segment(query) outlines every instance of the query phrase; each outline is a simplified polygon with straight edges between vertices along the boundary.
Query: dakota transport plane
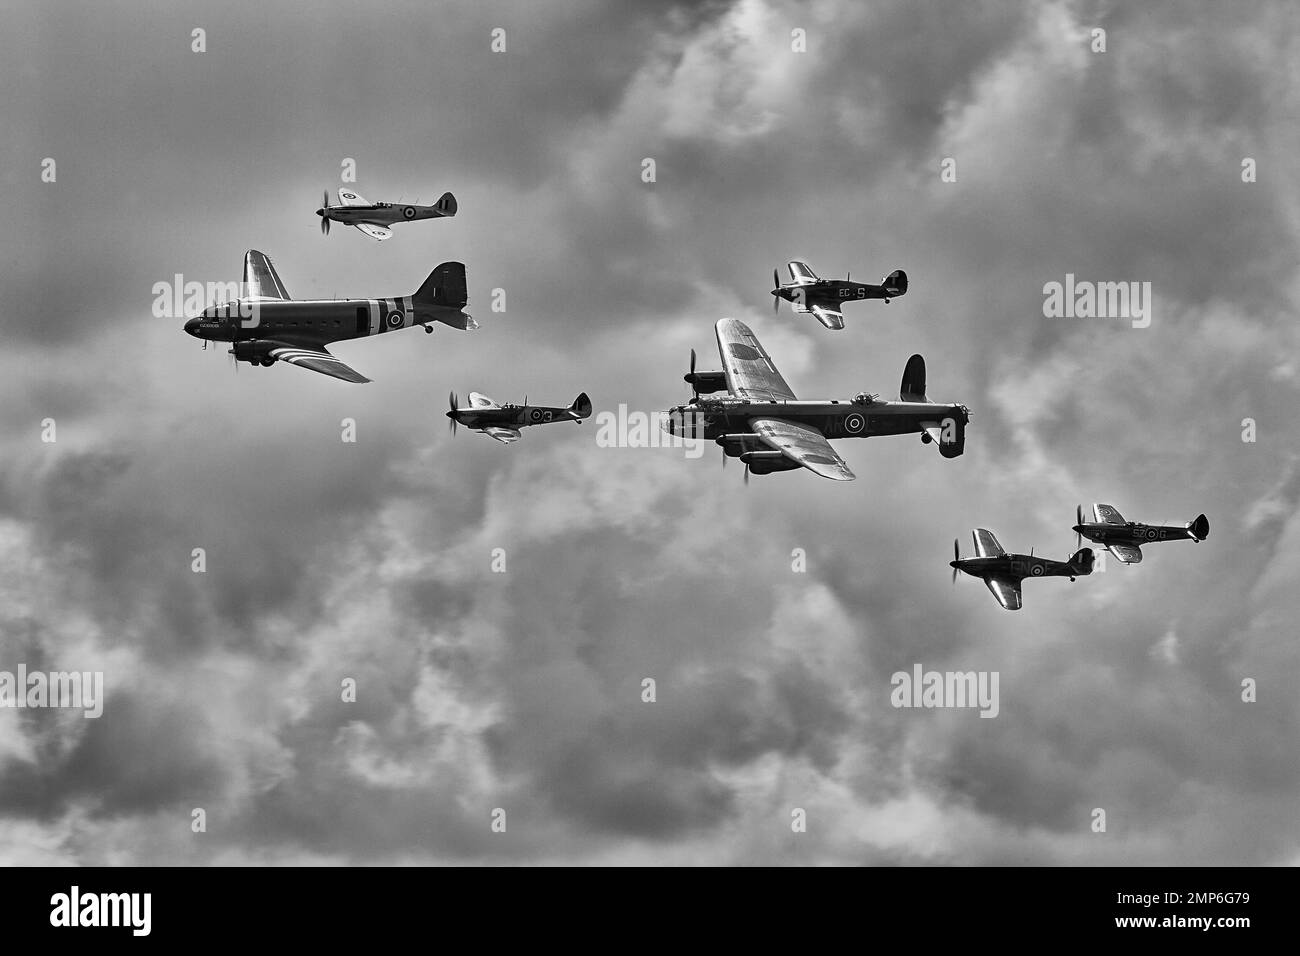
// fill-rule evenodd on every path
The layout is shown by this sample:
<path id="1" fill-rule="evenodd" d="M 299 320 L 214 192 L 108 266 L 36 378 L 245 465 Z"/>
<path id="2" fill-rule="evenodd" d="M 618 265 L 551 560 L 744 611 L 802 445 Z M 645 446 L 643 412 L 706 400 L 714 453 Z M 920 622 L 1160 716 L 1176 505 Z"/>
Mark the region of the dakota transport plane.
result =
<path id="1" fill-rule="evenodd" d="M 873 394 L 860 393 L 850 401 L 802 401 L 797 399 L 750 328 L 732 317 L 716 322 L 716 335 L 723 371 L 695 371 L 695 351 L 691 350 L 690 371 L 684 378 L 695 394 L 689 403 L 669 409 L 663 428 L 670 434 L 715 441 L 726 456 L 739 458 L 746 466 L 745 476 L 806 468 L 819 476 L 838 481 L 854 480 L 855 476 L 827 439 L 919 433 L 923 444 L 935 443 L 945 459 L 962 455 L 969 411 L 964 405 L 932 403 L 926 395 L 926 365 L 921 355 L 913 355 L 904 367 L 899 402 L 886 401 Z M 726 390 L 727 398 L 705 399 L 699 395 Z"/>
<path id="2" fill-rule="evenodd" d="M 433 321 L 466 331 L 479 328 L 473 318 L 462 310 L 468 301 L 464 264 L 455 261 L 439 264 L 414 294 L 376 299 L 292 300 L 268 257 L 258 250 L 248 250 L 244 263 L 244 295 L 238 300 L 208 307 L 184 324 L 186 333 L 207 341 L 232 343 L 230 353 L 236 361 L 269 367 L 279 360 L 353 383 L 371 382 L 327 351 L 327 343 L 388 333 L 419 325 L 431 334 Z"/>

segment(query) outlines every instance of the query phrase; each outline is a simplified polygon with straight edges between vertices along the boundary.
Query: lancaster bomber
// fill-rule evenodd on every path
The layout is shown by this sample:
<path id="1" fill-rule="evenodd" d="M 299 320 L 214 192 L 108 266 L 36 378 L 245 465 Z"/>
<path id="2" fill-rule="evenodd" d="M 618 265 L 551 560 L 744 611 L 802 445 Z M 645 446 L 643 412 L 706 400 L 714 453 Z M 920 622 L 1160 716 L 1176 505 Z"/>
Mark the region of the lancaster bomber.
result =
<path id="1" fill-rule="evenodd" d="M 1001 546 L 993 533 L 980 527 L 972 532 L 977 556 L 961 559 L 958 542 L 954 539 L 954 560 L 950 563 L 954 583 L 959 571 L 982 579 L 1004 609 L 1017 611 L 1022 607 L 1021 582 L 1025 577 L 1067 576 L 1072 581 L 1077 577 L 1091 574 L 1096 556 L 1090 548 L 1081 548 L 1068 561 L 1064 562 L 1023 554 L 1008 554 Z"/>
<path id="2" fill-rule="evenodd" d="M 1076 524 L 1073 529 L 1077 535 L 1104 546 L 1123 564 L 1139 564 L 1143 557 L 1140 545 L 1170 540 L 1190 539 L 1198 543 L 1209 536 L 1209 521 L 1204 513 L 1183 526 L 1165 526 L 1126 522 L 1121 514 L 1112 505 L 1097 503 L 1093 504 L 1094 522 L 1084 523 L 1081 505 L 1076 507 Z"/>
<path id="3" fill-rule="evenodd" d="M 584 391 L 566 408 L 528 405 L 526 397 L 523 405 L 508 403 L 501 405 L 484 395 L 470 391 L 468 408 L 461 408 L 454 392 L 449 395 L 449 409 L 446 414 L 453 435 L 459 423 L 503 443 L 512 443 L 521 437 L 520 429 L 527 426 L 569 421 L 579 424 L 592 414 L 592 403 Z"/>
<path id="4" fill-rule="evenodd" d="M 690 402 L 670 409 L 663 427 L 670 434 L 715 441 L 726 456 L 738 458 L 746 464 L 745 476 L 804 468 L 828 479 L 846 481 L 856 477 L 827 439 L 920 433 L 922 443 L 936 442 L 945 459 L 962 455 L 969 410 L 962 404 L 935 404 L 926 397 L 926 368 L 923 357 L 913 354 L 904 371 L 899 402 L 887 401 L 863 392 L 850 401 L 799 401 L 749 327 L 732 317 L 716 322 L 716 334 L 723 371 L 695 371 L 696 355 L 691 350 L 690 371 L 684 378 L 695 392 Z M 725 390 L 728 397 L 715 399 L 700 396 Z"/>
<path id="5" fill-rule="evenodd" d="M 791 302 L 795 311 L 801 314 L 811 314 L 828 329 L 839 330 L 844 328 L 843 306 L 845 302 L 866 299 L 882 299 L 886 302 L 907 292 L 908 284 L 906 273 L 896 269 L 878 285 L 851 281 L 847 276 L 845 280 L 819 278 L 806 263 L 792 259 L 787 265 L 792 280 L 784 284 L 780 282 L 777 270 L 773 270 L 773 309 L 777 311 L 782 300 Z"/>
<path id="6" fill-rule="evenodd" d="M 244 263 L 244 294 L 239 300 L 211 306 L 185 323 L 184 331 L 200 339 L 232 343 L 230 353 L 235 360 L 268 367 L 279 360 L 353 383 L 371 382 L 327 351 L 327 343 L 386 333 L 419 325 L 431 334 L 433 321 L 463 330 L 476 329 L 478 324 L 462 310 L 468 301 L 464 264 L 455 261 L 439 264 L 414 294 L 381 299 L 291 300 L 269 258 L 258 250 L 248 250 Z"/>
<path id="7" fill-rule="evenodd" d="M 458 208 L 455 197 L 448 191 L 432 206 L 382 202 L 371 203 L 348 187 L 338 189 L 339 204 L 330 205 L 328 190 L 324 194 L 323 205 L 315 213 L 321 217 L 321 232 L 328 236 L 331 220 L 354 226 L 360 231 L 380 242 L 392 236 L 391 227 L 394 223 L 455 216 Z"/>

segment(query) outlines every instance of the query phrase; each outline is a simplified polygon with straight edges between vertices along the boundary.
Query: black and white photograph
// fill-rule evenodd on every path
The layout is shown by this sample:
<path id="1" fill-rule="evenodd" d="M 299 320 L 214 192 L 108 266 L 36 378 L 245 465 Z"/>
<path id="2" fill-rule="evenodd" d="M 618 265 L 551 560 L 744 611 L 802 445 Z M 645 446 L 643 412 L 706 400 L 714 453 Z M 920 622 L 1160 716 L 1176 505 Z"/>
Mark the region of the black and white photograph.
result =
<path id="1" fill-rule="evenodd" d="M 111 874 L 184 869 L 635 868 L 1270 868 L 1300 865 L 1300 10 L 1286 0 L 811 0 L 162 3 L 11 0 L 0 33 L 4 229 L 0 229 L 0 860 L 12 873 L 72 867 L 34 923 L 150 932 L 140 899 L 110 906 Z M 1158 881 L 1168 925 L 1234 935 L 1252 922 L 1232 879 Z M 1087 915 L 1119 935 L 1154 911 L 1119 885 Z M 76 872 L 109 869 L 102 897 Z"/>

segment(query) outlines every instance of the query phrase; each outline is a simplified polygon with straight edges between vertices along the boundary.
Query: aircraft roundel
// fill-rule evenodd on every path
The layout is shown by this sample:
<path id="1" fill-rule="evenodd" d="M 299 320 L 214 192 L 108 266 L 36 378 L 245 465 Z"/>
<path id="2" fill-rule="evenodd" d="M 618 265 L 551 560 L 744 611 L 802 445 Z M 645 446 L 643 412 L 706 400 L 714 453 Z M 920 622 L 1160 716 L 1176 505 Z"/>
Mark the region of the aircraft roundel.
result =
<path id="1" fill-rule="evenodd" d="M 410 219 L 414 217 L 416 213 L 416 211 L 412 206 L 408 206 L 403 208 L 403 214 L 405 218 Z"/>
<path id="2" fill-rule="evenodd" d="M 856 433 L 861 431 L 865 424 L 862 415 L 853 412 L 844 419 L 844 426 L 846 431 L 852 433 Z"/>
<path id="3" fill-rule="evenodd" d="M 1146 532 L 1147 538 L 1153 540 L 1157 537 L 1157 533 L 1156 529 L 1152 528 L 1148 528 Z"/>
<path id="4" fill-rule="evenodd" d="M 402 313 L 395 311 L 388 314 L 387 321 L 389 326 L 395 328 L 400 326 L 403 321 Z"/>
<path id="5" fill-rule="evenodd" d="M 530 414 L 532 421 L 537 422 L 542 419 L 543 415 L 542 411 L 539 409 L 533 409 Z"/>
<path id="6" fill-rule="evenodd" d="M 1040 565 L 1034 565 L 1031 570 L 1031 574 L 1034 576 L 1041 576 L 1044 572 L 1044 568 Z"/>
<path id="7" fill-rule="evenodd" d="M 341 195 L 344 200 L 352 200 L 356 198 L 356 194 L 349 192 L 343 192 Z"/>

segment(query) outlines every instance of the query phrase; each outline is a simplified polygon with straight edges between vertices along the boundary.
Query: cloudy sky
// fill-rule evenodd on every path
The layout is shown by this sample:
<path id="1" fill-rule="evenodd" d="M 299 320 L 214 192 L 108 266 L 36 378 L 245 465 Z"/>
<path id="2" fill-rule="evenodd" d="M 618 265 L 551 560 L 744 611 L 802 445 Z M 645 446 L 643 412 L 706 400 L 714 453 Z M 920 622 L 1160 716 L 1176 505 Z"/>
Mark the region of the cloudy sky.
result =
<path id="1" fill-rule="evenodd" d="M 18 2 L 0 38 L 5 226 L 0 232 L 0 669 L 102 670 L 108 693 L 101 719 L 58 710 L 0 710 L 0 863 L 1135 864 L 1298 863 L 1300 847 L 1298 351 L 1300 39 L 1290 3 L 657 3 L 264 3 L 255 10 L 170 2 L 112 5 Z M 972 407 L 965 457 L 947 462 L 911 437 L 838 443 L 859 480 L 836 484 L 800 471 L 741 482 L 742 469 L 669 449 L 600 448 L 593 424 L 535 429 L 509 448 L 444 426 L 448 390 L 563 404 L 585 389 L 600 410 L 660 410 L 682 400 L 689 348 L 714 366 L 713 322 L 726 315 L 750 322 L 801 397 L 894 396 L 908 355 L 927 355 L 931 396 Z M 334 348 L 374 383 L 357 387 L 297 369 L 239 367 L 180 332 L 184 316 L 154 317 L 155 282 L 236 280 L 247 248 L 268 252 L 295 297 L 410 294 L 441 260 L 465 261 L 478 332 L 406 333 Z M 1207 512 L 1210 540 L 1151 547 L 1143 565 L 1026 585 L 1024 610 L 1007 614 L 975 578 L 948 583 L 952 540 L 988 526 L 1008 548 L 1066 557 L 1076 503 L 1111 502 L 1131 519 L 1180 523 Z M 851 306 L 839 334 L 770 304 L 771 269 L 795 256 L 825 275 L 910 273 L 906 298 Z M 382 246 L 344 227 L 322 238 L 313 212 L 349 158 L 369 199 L 459 197 L 458 218 L 402 227 Z M 890 675 L 914 667 L 1000 673 L 1000 715 L 891 707 Z M 1070 273 L 1087 280 L 1151 282 L 1153 322 L 1043 317 L 1043 286 Z"/>

